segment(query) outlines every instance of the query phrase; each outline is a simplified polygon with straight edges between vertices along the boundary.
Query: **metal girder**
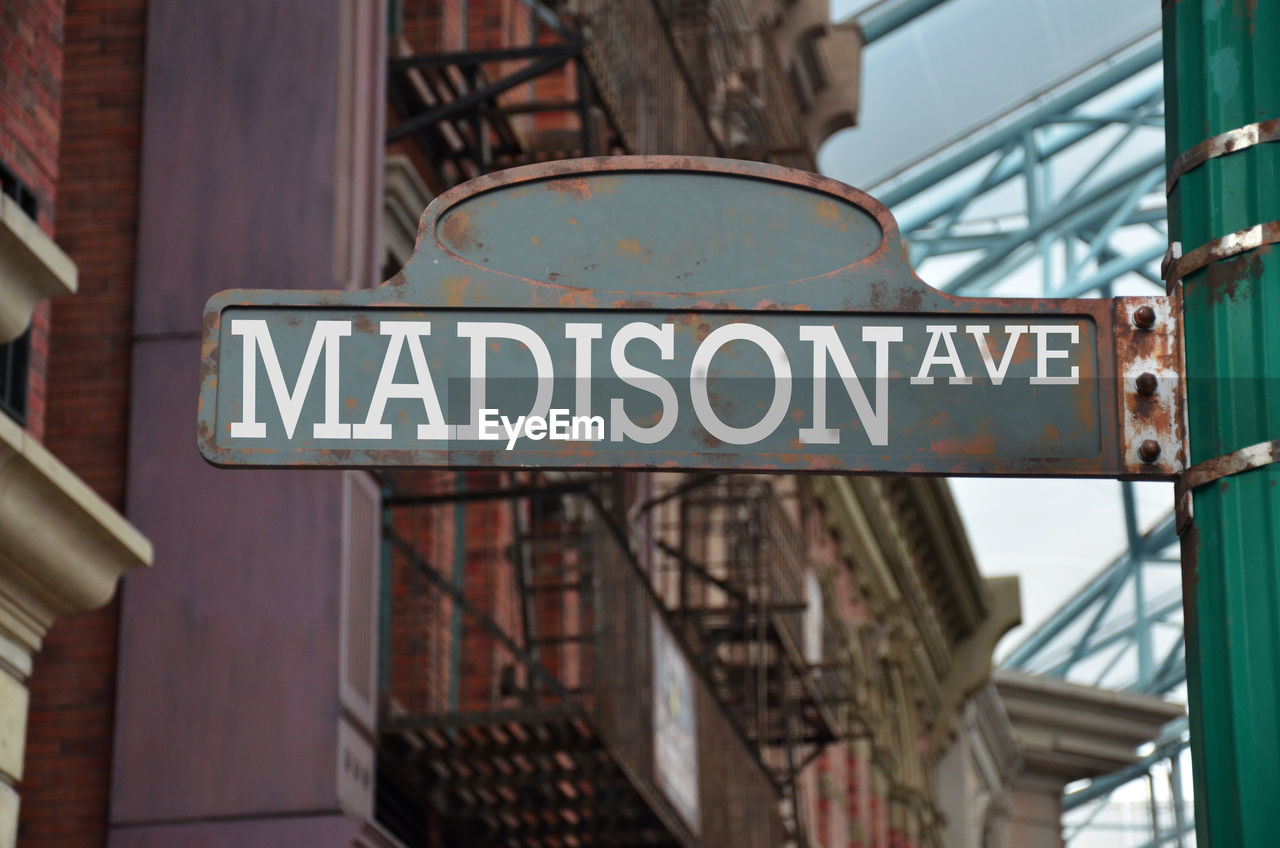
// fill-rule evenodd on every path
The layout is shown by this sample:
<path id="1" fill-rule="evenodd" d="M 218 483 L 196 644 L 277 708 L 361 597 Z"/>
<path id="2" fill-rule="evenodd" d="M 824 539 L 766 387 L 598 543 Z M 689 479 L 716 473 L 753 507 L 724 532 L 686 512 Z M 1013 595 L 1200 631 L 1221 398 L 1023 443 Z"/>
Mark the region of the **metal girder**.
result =
<path id="1" fill-rule="evenodd" d="M 990 118 L 985 129 L 902 169 L 868 190 L 893 208 L 920 275 L 947 291 L 965 295 L 1017 286 L 1019 294 L 1046 297 L 1112 296 L 1118 281 L 1138 290 L 1164 291 L 1157 265 L 1167 246 L 1164 197 L 1163 92 L 1157 69 L 1162 58 L 1159 38 L 1151 38 L 1011 113 Z M 1177 541 L 1172 515 L 1142 535 L 1139 531 L 1132 483 L 1121 488 L 1128 548 L 1012 651 L 1003 664 L 1014 669 L 1092 684 L 1120 681 L 1116 687 L 1161 696 L 1186 681 L 1180 592 L 1155 581 L 1173 572 L 1163 552 Z M 1171 776 L 1186 745 L 1185 721 L 1168 729 L 1153 753 L 1128 770 L 1096 780 L 1068 796 L 1067 810 L 1096 803 L 1101 810 L 1112 791 L 1136 779 L 1149 780 L 1152 767 L 1169 760 Z M 1164 845 L 1189 828 L 1179 777 L 1170 780 L 1177 822 L 1160 823 L 1153 812 L 1151 843 Z M 1038 280 L 1029 277 L 1032 263 L 1039 264 Z"/>
<path id="2" fill-rule="evenodd" d="M 998 151 L 1011 141 L 1019 140 L 1027 130 L 1056 123 L 1063 123 L 1075 109 L 1160 62 L 1161 48 L 1158 39 L 1135 50 L 1133 54 L 1119 59 L 1113 64 L 1066 84 L 1035 103 L 1027 112 L 992 122 L 992 129 L 972 135 L 963 143 L 947 149 L 925 161 L 906 166 L 871 190 L 884 204 L 894 207 L 953 176 L 965 168 Z M 1099 119 L 1091 115 L 1077 114 L 1075 118 L 1086 120 L 1082 132 Z M 1121 103 L 1133 102 L 1131 97 Z"/>
<path id="3" fill-rule="evenodd" d="M 953 188 L 923 196 L 931 184 L 919 182 L 923 177 L 908 176 L 904 182 L 887 181 L 883 194 L 896 198 L 894 205 L 912 199 L 912 206 L 903 213 L 899 224 L 906 230 L 917 229 L 948 213 L 958 212 L 980 191 L 985 193 L 1025 173 L 1024 150 L 1016 141 L 1034 128 L 1043 127 L 1044 131 L 1038 141 L 1038 154 L 1041 159 L 1053 158 L 1115 123 L 1123 122 L 1073 119 L 1073 112 L 1063 112 L 1059 118 L 1054 110 L 1044 107 L 1025 120 L 1016 123 L 971 148 L 965 147 L 928 171 L 925 176 L 944 179 L 960 174 Z M 1121 96 L 1113 108 L 1134 111 L 1162 102 L 1158 80 Z M 963 175 L 965 169 L 992 155 L 1008 153 L 1008 157 L 998 163 L 985 185 Z M 1131 115 L 1129 119 L 1144 123 L 1145 115 Z M 1073 96 L 1064 98 L 1063 109 L 1073 100 Z"/>
<path id="4" fill-rule="evenodd" d="M 1017 112 L 992 119 L 992 127 L 900 171 L 870 191 L 895 208 L 915 264 L 937 257 L 972 257 L 968 268 L 944 275 L 942 288 L 963 295 L 1000 287 L 1031 261 L 1040 261 L 1043 296 L 1087 296 L 1091 291 L 1107 294 L 1116 278 L 1159 280 L 1154 265 L 1164 250 L 1163 195 L 1159 192 L 1164 150 L 1156 141 L 1162 116 L 1160 79 L 1150 71 L 1159 63 L 1159 42 L 1135 46 L 1104 68 L 1091 70 Z M 1131 83 L 1133 76 L 1146 73 L 1141 82 Z"/>
<path id="5" fill-rule="evenodd" d="M 1184 717 L 1176 720 L 1165 727 L 1153 750 L 1132 764 L 1118 771 L 1091 781 L 1088 785 L 1065 795 L 1063 801 L 1064 811 L 1069 811 L 1109 794 L 1117 788 L 1145 774 L 1155 765 L 1181 752 L 1187 745 L 1188 720 Z"/>
<path id="6" fill-rule="evenodd" d="M 1080 592 L 1067 601 L 1062 607 L 1013 650 L 1003 663 L 1006 667 L 1035 673 L 1034 661 L 1055 639 L 1069 627 L 1100 605 L 1109 603 L 1130 576 L 1135 564 L 1143 555 L 1131 545 Z M 1157 552 L 1172 545 L 1177 540 L 1173 516 L 1169 515 L 1142 537 L 1141 551 Z"/>
<path id="7" fill-rule="evenodd" d="M 576 44 L 561 47 L 550 55 L 531 63 L 524 68 L 512 73 L 493 83 L 463 94 L 456 99 L 419 114 L 409 117 L 389 130 L 386 135 L 386 141 L 390 143 L 410 135 L 418 130 L 460 115 L 508 90 L 557 68 L 578 55 L 579 49 Z"/>
<path id="8" fill-rule="evenodd" d="M 453 65 L 461 67 L 473 67 L 488 63 L 552 57 L 566 55 L 566 44 L 537 44 L 518 47 L 430 53 L 389 58 L 388 64 L 391 69 L 400 70 L 416 67 L 445 67 Z"/>
<path id="9" fill-rule="evenodd" d="M 896 3 L 892 2 L 880 3 L 858 15 L 856 19 L 862 29 L 866 43 L 869 44 L 907 24 L 947 0 L 904 0 Z"/>
<path id="10" fill-rule="evenodd" d="M 1026 226 L 1005 236 L 996 247 L 985 252 L 975 263 L 948 282 L 944 289 L 953 292 L 970 292 L 990 289 L 1002 276 L 998 272 L 1006 261 L 1021 247 L 1029 245 L 1065 223 L 1087 223 L 1091 218 L 1104 215 L 1110 207 L 1108 201 L 1132 188 L 1134 184 L 1152 184 L 1151 175 L 1160 176 L 1163 163 L 1163 152 L 1156 152 L 1144 157 L 1086 192 L 1075 196 L 1059 198 L 1058 202 L 1031 209 Z"/>

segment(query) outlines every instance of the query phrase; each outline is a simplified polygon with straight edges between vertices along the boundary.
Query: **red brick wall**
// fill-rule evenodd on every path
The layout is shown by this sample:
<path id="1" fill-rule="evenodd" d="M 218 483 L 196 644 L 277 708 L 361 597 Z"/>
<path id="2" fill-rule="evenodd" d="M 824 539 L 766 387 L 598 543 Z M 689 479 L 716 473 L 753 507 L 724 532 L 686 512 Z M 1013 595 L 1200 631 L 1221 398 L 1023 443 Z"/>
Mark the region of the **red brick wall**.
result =
<path id="1" fill-rule="evenodd" d="M 39 221 L 46 232 L 52 232 L 53 206 L 57 176 L 59 101 L 62 57 L 62 9 L 60 0 L 7 0 L 0 8 L 0 158 L 35 195 L 39 204 Z"/>
<path id="2" fill-rule="evenodd" d="M 540 21 L 535 21 L 528 7 L 519 0 L 468 0 L 465 28 L 459 0 L 405 0 L 401 37 L 413 53 L 425 53 L 526 46 L 534 39 L 541 43 L 556 43 L 564 39 Z M 563 157 L 580 149 L 580 119 L 575 111 L 553 111 L 533 114 L 508 116 L 507 122 L 539 159 Z M 508 90 L 501 98 L 506 103 L 537 100 L 570 101 L 577 95 L 576 65 L 570 62 L 527 83 Z M 444 180 L 435 179 L 436 165 L 426 161 L 415 141 L 402 139 L 389 149 L 388 153 L 408 155 L 419 167 L 431 191 L 440 193 L 455 181 L 452 173 Z M 485 80 L 490 81 L 527 67 L 528 59 L 484 64 Z M 389 109 L 387 119 L 390 126 L 402 118 Z"/>
<path id="3" fill-rule="evenodd" d="M 61 152 L 56 170 L 56 240 L 78 265 L 80 293 L 53 303 L 50 323 L 45 442 L 52 451 L 114 507 L 123 511 L 134 271 L 145 14 L 145 0 L 67 0 L 62 94 Z M 56 623 L 35 662 L 19 832 L 21 848 L 97 848 L 105 846 L 115 694 L 117 609 L 115 601 L 105 609 Z M 26 1 L 27 5 L 58 9 L 56 0 Z"/>
<path id="4" fill-rule="evenodd" d="M 0 6 L 0 159 L 34 195 L 38 204 L 38 221 L 44 232 L 52 234 L 58 165 L 59 107 L 62 65 L 62 12 L 60 0 L 10 0 Z M 33 317 L 28 379 L 27 428 L 37 439 L 42 438 L 45 406 L 45 375 L 49 338 L 49 306 L 41 303 Z"/>
<path id="5" fill-rule="evenodd" d="M 451 660 L 453 645 L 451 624 L 458 614 L 451 599 L 439 588 L 419 574 L 406 556 L 398 552 L 391 558 L 391 621 L 389 669 L 390 694 L 396 709 L 415 715 L 446 711 L 449 707 Z M 412 545 L 424 561 L 447 579 L 452 579 L 458 541 L 454 532 L 456 514 L 454 506 L 396 508 L 391 511 L 392 533 Z M 456 474 L 443 472 L 421 472 L 413 490 L 420 494 L 448 494 L 457 490 Z"/>
<path id="6" fill-rule="evenodd" d="M 403 7 L 403 35 L 415 49 L 422 52 L 472 50 L 487 48 L 516 46 L 528 43 L 531 26 L 530 9 L 519 0 L 467 0 L 467 25 L 464 34 L 460 0 L 405 0 Z"/>

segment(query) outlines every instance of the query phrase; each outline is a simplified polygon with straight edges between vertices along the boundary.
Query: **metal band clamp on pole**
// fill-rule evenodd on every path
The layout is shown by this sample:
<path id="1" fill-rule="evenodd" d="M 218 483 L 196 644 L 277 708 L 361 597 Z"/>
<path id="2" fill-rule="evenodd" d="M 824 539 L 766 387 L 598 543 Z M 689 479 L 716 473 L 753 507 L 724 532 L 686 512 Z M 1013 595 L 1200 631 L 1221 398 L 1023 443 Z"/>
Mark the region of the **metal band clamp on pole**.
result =
<path id="1" fill-rule="evenodd" d="M 1280 439 L 1254 445 L 1198 463 L 1179 476 L 1175 482 L 1176 531 L 1180 536 L 1194 518 L 1192 490 L 1220 479 L 1280 461 Z M 1172 243 L 1162 263 L 1161 274 L 1170 292 L 1180 280 L 1216 261 L 1227 259 L 1267 244 L 1280 243 L 1280 220 L 1254 226 L 1210 241 L 1183 256 L 1180 242 Z"/>
<path id="2" fill-rule="evenodd" d="M 1250 124 L 1209 138 L 1182 152 L 1173 162 L 1166 177 L 1166 195 L 1170 193 L 1182 175 L 1198 167 L 1211 159 L 1224 156 L 1244 150 L 1259 144 L 1280 141 L 1280 117 Z"/>
<path id="3" fill-rule="evenodd" d="M 1167 290 L 1171 292 L 1176 282 L 1214 262 L 1226 259 L 1267 244 L 1280 243 L 1280 219 L 1247 228 L 1210 241 L 1183 255 L 1180 242 L 1175 241 L 1171 244 L 1162 263 L 1161 276 L 1166 282 Z"/>
<path id="4" fill-rule="evenodd" d="M 1181 535 L 1194 517 L 1192 498 L 1193 490 L 1227 477 L 1263 467 L 1280 461 L 1280 438 L 1256 444 L 1200 462 L 1181 474 L 1175 482 L 1176 522 L 1176 532 Z"/>

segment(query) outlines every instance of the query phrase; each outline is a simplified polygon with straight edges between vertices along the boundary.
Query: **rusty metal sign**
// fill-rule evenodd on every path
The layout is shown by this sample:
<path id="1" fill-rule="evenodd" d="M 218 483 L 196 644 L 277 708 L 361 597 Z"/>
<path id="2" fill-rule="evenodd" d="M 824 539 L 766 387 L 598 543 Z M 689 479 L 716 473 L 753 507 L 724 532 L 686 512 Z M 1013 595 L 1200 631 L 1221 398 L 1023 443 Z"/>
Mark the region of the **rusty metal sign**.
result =
<path id="1" fill-rule="evenodd" d="M 889 210 L 859 190 L 811 174 L 758 163 L 678 157 L 610 157 L 517 168 L 470 181 L 437 198 L 422 216 L 415 254 L 404 270 L 381 286 L 359 291 L 229 290 L 211 297 L 204 316 L 198 442 L 208 462 L 229 466 L 661 467 L 774 471 L 799 470 L 924 474 L 1170 478 L 1183 468 L 1176 311 L 1167 297 L 1086 300 L 959 298 L 933 289 L 914 275 Z"/>

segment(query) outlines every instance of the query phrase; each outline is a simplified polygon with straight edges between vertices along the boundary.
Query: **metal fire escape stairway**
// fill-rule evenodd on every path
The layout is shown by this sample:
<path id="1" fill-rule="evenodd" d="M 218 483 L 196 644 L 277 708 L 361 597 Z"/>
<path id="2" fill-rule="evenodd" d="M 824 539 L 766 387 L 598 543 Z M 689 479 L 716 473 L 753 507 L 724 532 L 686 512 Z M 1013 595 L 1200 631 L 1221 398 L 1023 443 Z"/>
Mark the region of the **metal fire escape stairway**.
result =
<path id="1" fill-rule="evenodd" d="M 409 55 L 390 59 L 387 89 L 388 101 L 400 119 L 385 134 L 388 145 L 410 138 L 415 140 L 445 187 L 492 171 L 540 161 L 628 152 L 627 143 L 611 113 L 599 96 L 579 37 L 570 35 L 554 42 L 502 48 Z M 540 82 L 557 93 L 549 98 L 538 96 Z M 540 120 L 547 115 L 556 116 L 549 123 Z"/>
<path id="2" fill-rule="evenodd" d="M 806 546 L 800 530 L 784 511 L 770 483 L 759 478 L 716 474 L 692 476 L 644 508 L 657 509 L 660 519 L 653 543 L 662 554 L 655 577 L 667 606 L 682 626 L 682 635 L 718 699 L 770 769 L 784 799 L 784 820 L 792 844 L 807 844 L 797 786 L 798 775 L 827 745 L 850 736 L 853 689 L 840 662 L 825 663 L 811 654 L 819 647 L 805 642 L 818 635 L 824 656 L 842 656 L 845 640 L 805 595 Z M 806 617 L 816 616 L 823 626 L 806 635 Z M 661 507 L 677 494 L 672 510 Z"/>
<path id="3" fill-rule="evenodd" d="M 443 844 L 543 848 L 610 846 L 686 848 L 638 785 L 622 758 L 603 739 L 592 716 L 593 612 L 590 607 L 593 529 L 581 519 L 561 511 L 570 487 L 508 486 L 478 490 L 412 491 L 414 473 L 390 475 L 399 492 L 388 491 L 383 532 L 397 612 L 387 640 L 398 647 L 381 722 L 377 817 L 409 847 Z M 454 534 L 458 513 L 480 508 L 482 523 L 493 522 L 492 537 L 475 547 Z M 471 670 L 447 642 L 452 637 L 474 645 L 492 659 L 492 674 Z M 503 610 L 496 579 L 504 564 L 516 571 L 518 614 Z M 455 568 L 427 558 L 426 550 L 454 546 Z M 504 513 L 510 514 L 515 532 L 504 538 L 499 528 Z M 479 566 L 473 584 L 457 577 L 471 564 Z M 477 679 L 484 683 L 478 695 L 467 690 Z"/>
<path id="4" fill-rule="evenodd" d="M 747 735 L 757 746 L 824 745 L 841 737 L 840 719 L 817 686 L 821 675 L 810 668 L 804 657 L 803 621 L 808 605 L 800 578 L 805 560 L 804 545 L 798 530 L 781 511 L 767 483 L 747 483 L 741 478 L 724 478 L 690 495 L 683 504 L 683 548 L 675 559 L 682 570 L 683 595 L 677 614 L 685 621 L 696 655 L 707 663 L 720 700 L 734 712 Z M 762 652 L 766 662 L 756 665 Z"/>

